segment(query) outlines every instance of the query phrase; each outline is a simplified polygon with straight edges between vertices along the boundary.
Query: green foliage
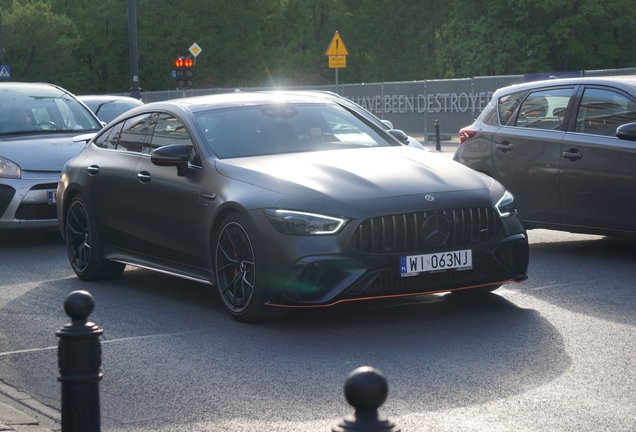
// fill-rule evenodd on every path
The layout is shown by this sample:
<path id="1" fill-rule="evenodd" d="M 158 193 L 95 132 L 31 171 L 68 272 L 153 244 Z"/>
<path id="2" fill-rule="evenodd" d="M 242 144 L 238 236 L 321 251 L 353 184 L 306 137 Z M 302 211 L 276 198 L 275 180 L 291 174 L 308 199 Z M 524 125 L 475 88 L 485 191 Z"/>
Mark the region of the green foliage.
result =
<path id="1" fill-rule="evenodd" d="M 32 0 L 22 1 L 14 0 L 9 11 L 3 12 L 3 34 L 11 36 L 4 38 L 3 43 L 5 51 L 5 63 L 11 66 L 12 78 L 17 81 L 45 81 L 67 86 L 74 81 L 74 76 L 72 52 L 81 42 L 80 36 L 72 20 L 63 15 L 54 13 L 49 2 L 45 0 Z"/>
<path id="2" fill-rule="evenodd" d="M 636 23 L 631 12 L 631 0 L 454 0 L 454 12 L 444 30 L 448 51 L 443 57 L 444 67 L 459 76 L 498 75 L 604 68 L 627 67 L 636 65 L 636 53 L 634 42 L 636 34 Z"/>
<path id="3" fill-rule="evenodd" d="M 339 69 L 339 83 L 402 81 L 636 66 L 636 19 L 633 14 L 633 0 L 392 0 L 207 0 L 136 0 L 138 65 L 141 91 L 174 89 L 175 82 L 171 75 L 175 57 L 189 55 L 188 49 L 195 41 L 202 49 L 194 67 L 196 88 L 316 85 L 334 83 L 334 70 L 329 68 L 325 53 L 335 31 L 339 32 L 349 52 L 346 69 Z M 126 92 L 131 88 L 128 0 L 0 0 L 6 62 L 11 66 L 12 79 L 23 81 L 50 81 L 61 85 L 78 94 Z"/>

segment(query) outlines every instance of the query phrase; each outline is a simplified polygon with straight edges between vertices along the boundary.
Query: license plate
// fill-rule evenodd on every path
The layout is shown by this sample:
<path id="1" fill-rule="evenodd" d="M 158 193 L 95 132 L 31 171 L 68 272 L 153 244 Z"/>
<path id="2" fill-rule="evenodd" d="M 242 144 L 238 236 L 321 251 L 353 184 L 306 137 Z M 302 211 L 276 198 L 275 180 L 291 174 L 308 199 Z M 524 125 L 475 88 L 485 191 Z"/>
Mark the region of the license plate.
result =
<path id="1" fill-rule="evenodd" d="M 56 191 L 54 190 L 52 190 L 47 191 L 48 204 L 51 205 L 55 205 L 56 203 Z"/>
<path id="2" fill-rule="evenodd" d="M 420 255 L 400 256 L 400 275 L 403 277 L 413 276 L 420 273 L 446 271 L 450 270 L 455 271 L 467 270 L 472 269 L 472 250 L 464 250 Z"/>

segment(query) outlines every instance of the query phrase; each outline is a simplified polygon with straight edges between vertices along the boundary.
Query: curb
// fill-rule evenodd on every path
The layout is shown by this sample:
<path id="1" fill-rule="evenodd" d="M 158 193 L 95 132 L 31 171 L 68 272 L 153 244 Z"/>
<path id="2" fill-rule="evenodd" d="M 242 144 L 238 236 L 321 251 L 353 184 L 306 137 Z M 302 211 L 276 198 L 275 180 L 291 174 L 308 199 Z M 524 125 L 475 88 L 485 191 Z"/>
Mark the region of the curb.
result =
<path id="1" fill-rule="evenodd" d="M 39 402 L 25 392 L 0 381 L 0 431 L 33 432 L 56 432 L 61 431 L 61 415 L 58 410 Z"/>

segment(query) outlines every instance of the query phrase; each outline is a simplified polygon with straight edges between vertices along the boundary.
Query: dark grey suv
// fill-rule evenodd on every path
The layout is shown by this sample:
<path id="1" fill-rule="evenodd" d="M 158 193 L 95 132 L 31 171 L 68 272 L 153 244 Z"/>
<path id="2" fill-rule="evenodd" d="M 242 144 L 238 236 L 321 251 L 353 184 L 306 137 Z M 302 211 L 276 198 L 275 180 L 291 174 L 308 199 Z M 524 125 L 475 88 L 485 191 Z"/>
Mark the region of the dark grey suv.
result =
<path id="1" fill-rule="evenodd" d="M 516 196 L 520 219 L 526 228 L 543 228 L 602 235 L 636 236 L 636 115 L 636 76 L 560 79 L 520 84 L 499 89 L 487 107 L 472 125 L 460 130 L 460 145 L 454 156 L 454 160 L 497 179 Z"/>

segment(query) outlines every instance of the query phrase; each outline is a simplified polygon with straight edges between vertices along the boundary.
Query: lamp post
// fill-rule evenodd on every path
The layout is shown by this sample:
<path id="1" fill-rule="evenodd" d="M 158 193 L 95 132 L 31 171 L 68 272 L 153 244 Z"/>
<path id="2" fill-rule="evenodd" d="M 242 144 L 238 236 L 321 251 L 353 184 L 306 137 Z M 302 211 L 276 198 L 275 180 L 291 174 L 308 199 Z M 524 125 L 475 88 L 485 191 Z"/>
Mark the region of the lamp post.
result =
<path id="1" fill-rule="evenodd" d="M 129 34 L 130 56 L 131 77 L 132 81 L 131 92 L 131 97 L 138 99 L 141 99 L 141 94 L 139 85 L 137 39 L 136 14 L 136 9 L 135 0 L 128 0 L 129 22 Z"/>

